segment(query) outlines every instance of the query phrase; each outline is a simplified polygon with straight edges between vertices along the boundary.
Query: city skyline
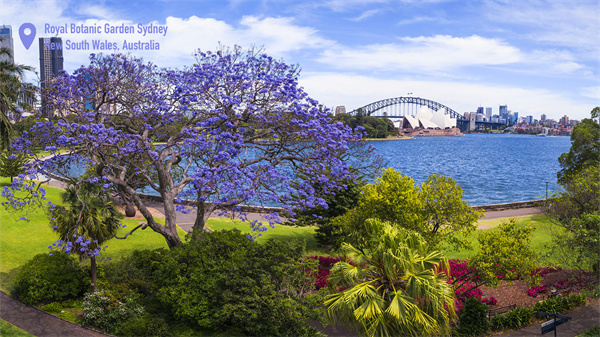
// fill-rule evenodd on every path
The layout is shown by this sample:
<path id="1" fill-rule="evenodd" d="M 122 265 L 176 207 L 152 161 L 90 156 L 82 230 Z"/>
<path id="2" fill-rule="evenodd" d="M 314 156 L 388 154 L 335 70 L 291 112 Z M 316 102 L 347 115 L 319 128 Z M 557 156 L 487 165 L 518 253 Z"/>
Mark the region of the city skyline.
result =
<path id="1" fill-rule="evenodd" d="M 87 43 L 97 40 L 122 49 L 122 41 L 148 43 L 159 49 L 130 52 L 160 66 L 181 67 L 193 64 L 193 49 L 214 50 L 220 42 L 226 45 L 263 46 L 267 53 L 302 67 L 300 82 L 312 97 L 329 107 L 344 105 L 348 111 L 381 99 L 403 96 L 408 93 L 441 102 L 459 112 L 470 111 L 480 103 L 486 107 L 507 104 L 522 114 L 558 119 L 566 114 L 575 119 L 587 118 L 592 107 L 600 105 L 598 77 L 598 2 L 586 0 L 571 4 L 557 1 L 514 2 L 510 1 L 474 1 L 467 4 L 455 1 L 433 1 L 425 2 L 358 0 L 354 1 L 306 1 L 299 4 L 277 1 L 258 2 L 238 0 L 225 3 L 194 3 L 187 1 L 120 2 L 28 1 L 1 0 L 0 24 L 12 25 L 15 49 L 15 60 L 19 63 L 35 66 L 38 53 L 36 43 L 27 51 L 15 33 L 21 24 L 29 22 L 36 26 L 37 38 L 62 36 L 64 42 Z M 109 34 L 58 33 L 46 27 L 102 27 L 106 24 L 117 26 L 166 27 L 163 34 L 121 33 L 115 30 Z M 64 50 L 65 70 L 70 72 L 88 61 L 88 54 L 99 50 Z"/>

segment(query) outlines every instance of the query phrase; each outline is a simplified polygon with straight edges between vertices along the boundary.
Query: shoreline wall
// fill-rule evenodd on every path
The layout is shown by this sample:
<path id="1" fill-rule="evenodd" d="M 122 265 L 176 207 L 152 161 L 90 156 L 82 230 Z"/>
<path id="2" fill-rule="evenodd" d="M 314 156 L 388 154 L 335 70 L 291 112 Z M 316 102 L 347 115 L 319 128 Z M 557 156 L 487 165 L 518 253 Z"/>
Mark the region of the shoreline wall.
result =
<path id="1" fill-rule="evenodd" d="M 544 199 L 539 199 L 537 200 L 524 201 L 516 202 L 495 204 L 474 206 L 471 207 L 472 209 L 486 211 L 496 211 L 525 208 L 542 207 L 545 201 Z M 284 209 L 280 207 L 253 206 L 247 205 L 239 205 L 243 212 L 262 213 L 271 213 L 276 212 L 280 213 L 284 212 Z M 161 196 L 150 195 L 146 194 L 139 194 L 142 199 L 157 202 L 162 202 L 163 200 Z M 60 181 L 64 181 L 60 177 L 46 173 L 46 175 L 53 179 Z M 191 206 L 196 202 L 187 200 L 184 204 Z"/>

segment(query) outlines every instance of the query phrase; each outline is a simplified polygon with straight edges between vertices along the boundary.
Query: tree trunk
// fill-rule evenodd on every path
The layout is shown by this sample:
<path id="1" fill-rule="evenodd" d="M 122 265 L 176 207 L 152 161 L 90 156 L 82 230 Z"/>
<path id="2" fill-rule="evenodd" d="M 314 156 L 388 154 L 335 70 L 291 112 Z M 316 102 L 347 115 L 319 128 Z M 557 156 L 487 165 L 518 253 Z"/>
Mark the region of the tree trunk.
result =
<path id="1" fill-rule="evenodd" d="M 96 290 L 97 273 L 96 262 L 95 256 L 91 256 L 91 290 L 93 294 Z"/>

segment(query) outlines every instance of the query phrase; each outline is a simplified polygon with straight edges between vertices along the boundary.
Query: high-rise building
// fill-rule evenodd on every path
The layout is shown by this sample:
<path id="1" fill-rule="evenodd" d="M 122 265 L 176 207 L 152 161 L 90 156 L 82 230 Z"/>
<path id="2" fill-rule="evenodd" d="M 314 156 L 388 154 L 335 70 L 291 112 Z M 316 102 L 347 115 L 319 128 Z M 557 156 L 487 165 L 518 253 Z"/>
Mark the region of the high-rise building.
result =
<path id="1" fill-rule="evenodd" d="M 484 114 L 484 108 L 482 107 L 478 107 L 476 112 L 478 113 L 476 114 Z"/>
<path id="2" fill-rule="evenodd" d="M 341 113 L 346 113 L 346 109 L 345 106 L 336 106 L 335 113 L 335 115 L 337 115 Z"/>
<path id="3" fill-rule="evenodd" d="M 40 69 L 41 90 L 45 89 L 53 77 L 58 75 L 63 69 L 63 51 L 62 38 L 58 37 L 52 37 L 50 38 L 39 38 Z M 53 117 L 54 112 L 49 109 L 42 99 L 42 115 L 45 117 Z"/>
<path id="4" fill-rule="evenodd" d="M 10 25 L 0 25 L 0 48 L 5 48 L 10 51 L 10 55 L 4 55 L 0 56 L 0 61 L 8 61 L 14 64 L 14 47 L 12 33 L 12 29 Z"/>
<path id="5" fill-rule="evenodd" d="M 547 116 L 544 114 L 542 114 L 541 117 L 541 121 L 544 122 L 546 121 Z"/>
<path id="6" fill-rule="evenodd" d="M 506 118 L 508 114 L 508 109 L 507 105 L 500 105 L 499 108 L 499 114 L 500 118 Z"/>
<path id="7" fill-rule="evenodd" d="M 566 115 L 564 115 L 560 120 L 560 124 L 564 125 L 566 125 L 564 126 L 569 125 L 569 117 Z"/>
<path id="8" fill-rule="evenodd" d="M 484 113 L 488 116 L 492 116 L 492 108 L 490 107 L 486 107 L 485 109 L 486 113 Z"/>

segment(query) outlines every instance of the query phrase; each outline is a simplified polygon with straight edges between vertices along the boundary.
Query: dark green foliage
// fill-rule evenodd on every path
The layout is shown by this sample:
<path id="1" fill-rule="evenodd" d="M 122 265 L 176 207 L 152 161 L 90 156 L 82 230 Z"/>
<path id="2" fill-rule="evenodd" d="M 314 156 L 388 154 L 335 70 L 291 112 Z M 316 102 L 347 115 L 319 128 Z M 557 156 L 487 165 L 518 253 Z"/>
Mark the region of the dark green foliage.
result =
<path id="1" fill-rule="evenodd" d="M 10 177 L 12 182 L 14 177 L 18 176 L 19 174 L 24 173 L 23 165 L 27 162 L 27 158 L 25 154 L 21 153 L 12 153 L 7 150 L 5 151 L 0 151 L 0 177 Z"/>
<path id="2" fill-rule="evenodd" d="M 316 275 L 317 263 L 314 259 L 302 259 L 304 248 L 303 243 L 271 241 L 263 245 L 250 241 L 236 230 L 210 233 L 201 233 L 191 241 L 171 250 L 137 251 L 122 260 L 105 264 L 101 270 L 99 286 L 105 290 L 105 294 L 116 301 L 124 302 L 128 298 L 143 306 L 146 313 L 142 316 L 133 316 L 118 322 L 113 321 L 114 333 L 124 336 L 161 335 L 195 336 L 207 334 L 242 335 L 312 335 L 317 332 L 309 326 L 306 319 L 318 319 L 316 308 L 322 305 L 323 299 L 320 294 L 308 294 L 314 287 L 314 281 L 309 275 Z M 109 321 L 104 318 L 98 325 L 106 327 Z"/>
<path id="3" fill-rule="evenodd" d="M 38 254 L 21 268 L 15 280 L 13 295 L 25 304 L 33 304 L 41 302 L 59 301 L 69 297 L 76 297 L 82 295 L 86 290 L 89 283 L 89 278 L 76 261 L 64 252 L 54 252 L 52 256 L 45 254 Z"/>
<path id="4" fill-rule="evenodd" d="M 398 129 L 394 126 L 392 121 L 386 117 L 380 118 L 368 116 L 360 110 L 355 116 L 345 113 L 337 114 L 334 118 L 335 121 L 341 121 L 354 129 L 359 126 L 365 129 L 364 131 L 367 138 L 386 138 L 389 136 L 398 136 Z"/>
<path id="5" fill-rule="evenodd" d="M 573 130 L 571 137 L 572 146 L 568 152 L 562 154 L 559 158 L 559 163 L 562 169 L 557 174 L 558 179 L 561 184 L 566 182 L 574 175 L 580 172 L 587 167 L 594 166 L 600 166 L 600 125 L 591 119 L 587 118 L 577 124 Z"/>
<path id="6" fill-rule="evenodd" d="M 302 335 L 311 334 L 315 332 L 306 322 L 305 317 L 311 317 L 311 312 L 301 304 L 300 295 L 312 286 L 307 276 L 309 269 L 290 276 L 290 269 L 301 270 L 302 262 L 298 262 L 302 255 L 304 248 L 302 244 L 274 241 L 261 245 L 252 242 L 238 232 L 224 232 L 202 233 L 193 241 L 171 250 L 171 254 L 159 267 L 155 274 L 159 300 L 173 315 L 176 319 L 184 321 L 195 329 L 208 333 L 224 333 L 230 335 Z M 312 264 L 312 273 L 316 272 Z"/>
<path id="7" fill-rule="evenodd" d="M 124 323 L 120 327 L 118 334 L 118 336 L 141 336 L 145 337 L 154 336 L 168 337 L 173 336 L 165 319 L 153 317 L 148 314 L 141 316 L 131 317 Z"/>
<path id="8" fill-rule="evenodd" d="M 459 326 L 456 331 L 459 336 L 480 336 L 488 333 L 490 329 L 490 324 L 487 318 L 487 314 L 489 309 L 487 304 L 480 302 L 476 297 L 471 297 L 465 301 L 462 313 L 459 320 Z"/>
<path id="9" fill-rule="evenodd" d="M 556 296 L 536 303 L 533 310 L 535 315 L 538 317 L 548 317 L 537 314 L 539 312 L 544 312 L 561 314 L 577 306 L 585 305 L 586 301 L 585 295 L 574 294 L 567 297 L 560 296 Z"/>
<path id="10" fill-rule="evenodd" d="M 518 307 L 506 313 L 493 316 L 491 319 L 491 326 L 494 331 L 501 331 L 509 329 L 518 329 L 527 326 L 532 323 L 532 318 L 533 312 L 528 308 Z"/>
<path id="11" fill-rule="evenodd" d="M 315 232 L 315 239 L 322 245 L 332 245 L 336 246 L 340 244 L 340 240 L 342 233 L 340 228 L 330 221 L 334 218 L 344 214 L 357 205 L 360 196 L 361 190 L 365 183 L 363 179 L 359 177 L 356 181 L 350 180 L 342 180 L 337 184 L 342 188 L 332 194 L 325 194 L 321 185 L 316 181 L 313 187 L 326 201 L 328 208 L 319 206 L 304 210 L 298 210 L 295 217 L 296 221 L 292 223 L 285 223 L 299 226 L 314 225 L 318 226 Z"/>

